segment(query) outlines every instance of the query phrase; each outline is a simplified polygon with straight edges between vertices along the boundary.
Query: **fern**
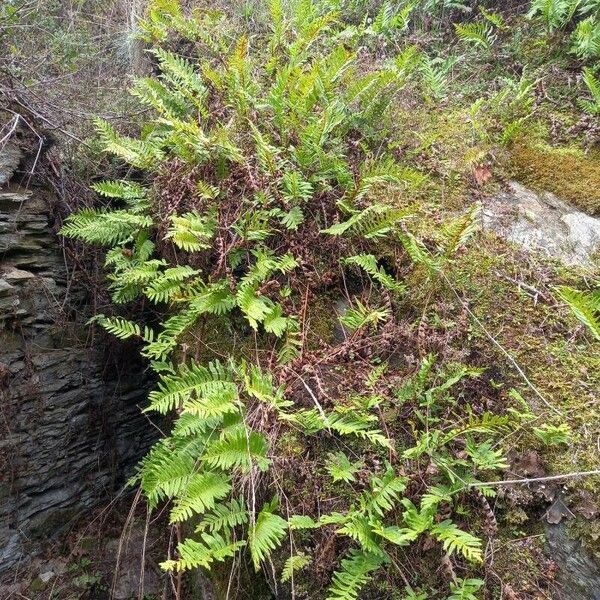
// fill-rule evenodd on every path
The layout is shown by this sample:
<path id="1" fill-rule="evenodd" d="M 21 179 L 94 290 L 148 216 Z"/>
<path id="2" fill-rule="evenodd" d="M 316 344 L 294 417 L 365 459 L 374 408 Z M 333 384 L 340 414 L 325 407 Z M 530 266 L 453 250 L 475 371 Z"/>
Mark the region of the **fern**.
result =
<path id="1" fill-rule="evenodd" d="M 332 584 L 328 591 L 327 600 L 355 600 L 359 598 L 359 594 L 361 590 L 370 580 L 371 573 L 378 569 L 385 561 L 384 557 L 377 554 L 354 550 L 349 553 L 348 557 L 341 560 L 341 568 L 333 574 Z"/>
<path id="2" fill-rule="evenodd" d="M 600 57 L 600 22 L 595 16 L 591 16 L 579 22 L 575 30 L 572 35 L 572 47 L 571 51 L 579 57 L 585 60 L 595 59 Z"/>
<path id="3" fill-rule="evenodd" d="M 254 431 L 248 432 L 243 430 L 236 432 L 233 436 L 229 436 L 214 442 L 208 446 L 202 456 L 202 460 L 210 466 L 226 470 L 235 468 L 243 472 L 249 471 L 254 464 L 261 470 L 266 470 L 271 462 L 267 457 L 268 445 L 263 435 Z"/>
<path id="4" fill-rule="evenodd" d="M 481 540 L 470 534 L 460 529 L 450 520 L 445 520 L 431 528 L 432 535 L 442 543 L 444 548 L 449 554 L 458 553 L 462 554 L 466 559 L 472 562 L 482 562 L 482 553 Z"/>
<path id="5" fill-rule="evenodd" d="M 227 496 L 231 490 L 231 486 L 229 482 L 229 477 L 211 471 L 192 475 L 186 483 L 185 488 L 178 493 L 178 496 L 170 513 L 170 522 L 175 523 L 190 519 L 193 514 L 202 514 L 209 510 L 214 508 L 217 501 Z"/>
<path id="6" fill-rule="evenodd" d="M 205 514 L 202 520 L 196 528 L 196 532 L 207 530 L 211 532 L 224 530 L 229 531 L 241 525 L 245 525 L 248 521 L 248 512 L 243 497 L 231 500 L 230 502 L 217 504 L 210 512 Z"/>
<path id="7" fill-rule="evenodd" d="M 116 180 L 107 180 L 96 183 L 91 186 L 94 191 L 103 196 L 110 198 L 122 199 L 128 201 L 138 200 L 146 198 L 147 190 L 140 185 L 132 181 Z"/>
<path id="8" fill-rule="evenodd" d="M 199 273 L 200 272 L 186 265 L 165 269 L 158 277 L 154 278 L 150 284 L 144 290 L 144 295 L 155 303 L 166 302 L 182 292 L 185 280 Z"/>
<path id="9" fill-rule="evenodd" d="M 360 211 L 354 211 L 351 217 L 345 221 L 334 225 L 321 231 L 324 233 L 337 236 L 347 234 L 363 237 L 366 239 L 375 239 L 383 237 L 392 231 L 398 223 L 409 215 L 408 211 L 398 209 L 379 203 L 375 203 Z"/>
<path id="10" fill-rule="evenodd" d="M 392 510 L 397 502 L 399 501 L 400 495 L 406 488 L 406 478 L 402 477 L 397 477 L 391 468 L 380 478 L 373 476 L 370 481 L 371 489 L 369 494 L 365 495 L 361 498 L 361 503 L 368 512 L 382 517 L 388 511 Z"/>
<path id="11" fill-rule="evenodd" d="M 445 226 L 443 230 L 445 241 L 445 245 L 444 254 L 446 258 L 453 256 L 461 247 L 465 245 L 468 240 L 476 231 L 479 225 L 479 216 L 481 212 L 481 204 L 475 203 L 464 216 Z"/>
<path id="12" fill-rule="evenodd" d="M 591 96 L 591 100 L 585 99 L 580 99 L 579 102 L 580 106 L 588 113 L 594 115 L 600 114 L 600 83 L 593 73 L 592 69 L 585 67 L 583 70 L 583 81 L 587 88 Z"/>
<path id="13" fill-rule="evenodd" d="M 205 532 L 201 534 L 201 541 L 197 541 L 192 539 L 188 539 L 177 545 L 177 552 L 180 558 L 177 560 L 169 560 L 161 563 L 161 567 L 168 571 L 181 571 L 199 567 L 210 568 L 213 562 L 222 562 L 236 554 L 239 549 L 246 545 L 246 541 L 231 541 L 217 533 L 212 534 Z"/>
<path id="14" fill-rule="evenodd" d="M 152 226 L 153 222 L 149 216 L 139 215 L 126 210 L 118 210 L 108 211 L 104 209 L 84 209 L 69 216 L 60 231 L 61 235 L 77 239 L 90 244 L 107 245 L 111 246 L 129 241 L 137 233 Z"/>
<path id="15" fill-rule="evenodd" d="M 589 330 L 596 340 L 600 340 L 600 289 L 593 292 L 585 292 L 565 286 L 557 288 L 558 295 L 566 303 L 575 315 Z"/>
<path id="16" fill-rule="evenodd" d="M 450 589 L 451 593 L 447 600 L 479 600 L 475 594 L 481 589 L 484 584 L 483 580 L 471 578 L 470 579 L 464 578 L 456 578 L 458 579 L 450 584 Z"/>
<path id="17" fill-rule="evenodd" d="M 286 561 L 282 570 L 281 581 L 286 582 L 293 578 L 294 573 L 308 566 L 312 561 L 311 557 L 304 553 L 300 552 L 300 553 L 290 556 Z"/>
<path id="18" fill-rule="evenodd" d="M 362 269 L 385 288 L 391 291 L 398 292 L 404 292 L 405 288 L 402 284 L 398 282 L 381 267 L 377 266 L 377 260 L 375 256 L 371 254 L 360 254 L 343 259 L 346 264 L 351 264 L 359 266 Z"/>
<path id="19" fill-rule="evenodd" d="M 195 212 L 190 212 L 180 216 L 175 215 L 171 216 L 171 226 L 165 237 L 171 239 L 177 247 L 187 252 L 194 252 L 211 247 L 210 242 L 214 234 L 214 230 L 215 224 L 213 218 L 208 218 Z"/>
<path id="20" fill-rule="evenodd" d="M 181 365 L 177 375 L 167 375 L 162 377 L 156 389 L 149 394 L 150 405 L 145 411 L 154 411 L 165 414 L 177 407 L 182 406 L 194 396 L 201 398 L 204 404 L 208 397 L 226 394 L 230 404 L 234 405 L 237 394 L 237 388 L 231 379 L 231 375 L 220 362 L 214 361 L 205 366 L 192 362 L 189 366 Z"/>
<path id="21" fill-rule="evenodd" d="M 457 36 L 460 40 L 468 43 L 477 48 L 480 48 L 484 50 L 489 50 L 493 43 L 493 33 L 490 27 L 487 26 L 483 23 L 477 23 L 474 22 L 462 24 L 456 23 L 454 25 Z"/>
<path id="22" fill-rule="evenodd" d="M 264 505 L 257 517 L 256 522 L 250 529 L 248 540 L 250 552 L 255 569 L 258 571 L 260 567 L 260 563 L 268 557 L 281 543 L 288 530 L 288 526 L 287 521 L 274 513 L 275 503 L 274 502 Z"/>
<path id="23" fill-rule="evenodd" d="M 359 462 L 351 463 L 346 455 L 342 452 L 337 452 L 329 454 L 329 459 L 325 467 L 327 471 L 332 478 L 333 482 L 342 481 L 348 483 L 356 481 L 355 474 L 361 467 L 363 465 Z"/>

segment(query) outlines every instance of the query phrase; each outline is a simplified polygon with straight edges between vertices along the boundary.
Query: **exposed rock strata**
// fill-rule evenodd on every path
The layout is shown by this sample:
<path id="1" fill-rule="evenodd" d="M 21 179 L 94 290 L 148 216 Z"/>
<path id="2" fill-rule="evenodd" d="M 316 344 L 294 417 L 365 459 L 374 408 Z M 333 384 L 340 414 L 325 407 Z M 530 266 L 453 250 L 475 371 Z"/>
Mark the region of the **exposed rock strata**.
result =
<path id="1" fill-rule="evenodd" d="M 154 433 L 137 406 L 143 403 L 147 392 L 142 367 L 114 359 L 107 361 L 106 352 L 89 350 L 84 342 L 89 330 L 80 316 L 72 313 L 73 301 L 85 302 L 85 292 L 68 285 L 67 268 L 60 246 L 50 227 L 51 218 L 44 191 L 34 187 L 28 190 L 14 186 L 0 188 L 0 575 L 13 571 L 25 557 L 35 553 L 41 539 L 52 536 L 69 525 L 72 519 L 113 492 L 146 449 Z M 4 161 L 1 177 L 10 180 L 10 171 L 16 168 L 13 146 L 10 160 Z"/>

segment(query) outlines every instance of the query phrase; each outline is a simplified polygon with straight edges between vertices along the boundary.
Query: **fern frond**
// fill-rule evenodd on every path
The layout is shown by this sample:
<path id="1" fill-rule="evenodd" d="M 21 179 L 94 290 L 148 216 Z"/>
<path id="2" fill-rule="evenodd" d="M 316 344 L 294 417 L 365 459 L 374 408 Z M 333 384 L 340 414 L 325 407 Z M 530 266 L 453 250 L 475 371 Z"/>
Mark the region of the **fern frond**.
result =
<path id="1" fill-rule="evenodd" d="M 409 211 L 394 208 L 384 204 L 375 203 L 360 211 L 355 211 L 349 219 L 321 231 L 321 233 L 326 233 L 332 235 L 338 235 L 349 234 L 363 237 L 366 239 L 375 239 L 383 237 L 395 229 L 396 224 L 410 215 Z"/>
<path id="2" fill-rule="evenodd" d="M 362 462 L 351 463 L 346 454 L 340 451 L 341 452 L 330 453 L 328 456 L 328 460 L 324 467 L 332 478 L 333 482 L 342 481 L 348 483 L 356 481 L 355 474 L 362 466 Z"/>
<path id="3" fill-rule="evenodd" d="M 233 382 L 230 374 L 218 360 L 204 366 L 192 361 L 190 365 L 181 365 L 177 375 L 166 375 L 161 378 L 156 389 L 149 394 L 150 406 L 144 411 L 154 411 L 165 414 L 177 407 L 182 406 L 194 395 L 201 401 L 205 402 L 207 397 L 226 394 L 231 404 L 237 396 L 237 386 Z"/>
<path id="4" fill-rule="evenodd" d="M 370 493 L 365 493 L 361 498 L 361 503 L 364 509 L 379 516 L 383 516 L 387 512 L 393 509 L 396 503 L 399 501 L 400 495 L 406 488 L 406 477 L 397 477 L 391 468 L 380 478 L 373 476 L 370 481 L 371 489 Z"/>
<path id="5" fill-rule="evenodd" d="M 260 512 L 253 527 L 250 528 L 248 540 L 248 544 L 254 566 L 257 571 L 260 569 L 260 563 L 267 558 L 281 543 L 288 530 L 288 524 L 286 520 L 273 512 L 274 508 L 274 503 L 270 503 L 265 505 Z"/>
<path id="6" fill-rule="evenodd" d="M 442 543 L 444 548 L 449 554 L 458 553 L 462 554 L 467 560 L 478 563 L 482 561 L 482 544 L 480 539 L 458 528 L 451 520 L 447 519 L 437 524 L 431 528 L 432 535 Z"/>
<path id="7" fill-rule="evenodd" d="M 559 296 L 569 307 L 577 318 L 581 322 L 589 329 L 596 340 L 600 340 L 600 292 L 587 292 L 578 290 L 565 286 L 560 286 L 557 290 Z"/>
<path id="8" fill-rule="evenodd" d="M 377 282 L 390 291 L 399 292 L 405 291 L 405 287 L 386 272 L 383 267 L 378 266 L 376 257 L 371 254 L 361 254 L 345 258 L 344 261 L 347 264 L 352 264 L 360 267 Z"/>
<path id="9" fill-rule="evenodd" d="M 222 562 L 226 559 L 234 556 L 238 550 L 246 545 L 246 541 L 230 541 L 223 536 L 217 533 L 202 532 L 200 542 L 192 539 L 188 539 L 177 545 L 178 560 L 170 560 L 162 562 L 160 566 L 167 571 L 181 571 L 188 570 L 200 567 L 209 568 L 213 562 Z"/>
<path id="10" fill-rule="evenodd" d="M 205 514 L 203 519 L 197 527 L 196 532 L 207 530 L 211 532 L 224 530 L 228 532 L 238 526 L 248 523 L 248 511 L 243 497 L 241 495 L 238 499 L 234 499 L 229 502 L 217 504 L 209 513 Z"/>
<path id="11" fill-rule="evenodd" d="M 238 469 L 243 472 L 248 472 L 255 464 L 262 472 L 268 469 L 270 461 L 267 457 L 268 449 L 268 444 L 265 438 L 260 432 L 241 430 L 232 435 L 211 443 L 206 449 L 202 457 L 203 462 L 211 466 L 225 470 L 232 469 Z"/>
<path id="12" fill-rule="evenodd" d="M 76 213 L 69 215 L 60 231 L 61 235 L 83 241 L 90 244 L 107 245 L 114 245 L 127 242 L 136 234 L 142 230 L 151 227 L 153 223 L 151 217 L 137 214 L 126 210 L 83 209 Z"/>
<path id="13" fill-rule="evenodd" d="M 352 550 L 347 557 L 341 561 L 341 568 L 333 574 L 332 583 L 328 591 L 327 600 L 358 600 L 361 589 L 369 582 L 371 574 L 381 566 L 385 561 L 385 557 L 380 555 L 356 550 Z"/>
<path id="14" fill-rule="evenodd" d="M 121 199 L 129 201 L 132 200 L 137 200 L 146 198 L 147 190 L 135 182 L 122 180 L 105 180 L 91 185 L 92 189 L 104 197 Z"/>
<path id="15" fill-rule="evenodd" d="M 453 256 L 468 240 L 477 230 L 479 225 L 479 216 L 481 212 L 481 203 L 475 203 L 464 216 L 457 219 L 444 227 L 443 230 L 445 241 L 445 245 L 444 254 L 447 258 Z"/>
<path id="16" fill-rule="evenodd" d="M 308 555 L 302 552 L 296 554 L 289 557 L 286 561 L 283 568 L 281 578 L 281 582 L 284 583 L 293 578 L 294 573 L 306 567 L 312 562 L 312 558 Z"/>
<path id="17" fill-rule="evenodd" d="M 184 488 L 180 491 L 170 512 L 170 523 L 175 523 L 184 521 L 190 518 L 195 514 L 202 514 L 215 507 L 217 501 L 227 496 L 231 489 L 228 476 L 209 471 L 208 472 L 193 474 L 186 483 Z"/>
<path id="18" fill-rule="evenodd" d="M 173 267 L 165 270 L 157 277 L 145 288 L 144 293 L 151 301 L 157 303 L 169 301 L 182 290 L 185 280 L 199 273 L 199 271 L 187 265 L 180 265 L 182 266 Z"/>
<path id="19" fill-rule="evenodd" d="M 165 237 L 172 240 L 177 247 L 187 252 L 194 252 L 211 247 L 210 242 L 214 235 L 215 224 L 214 219 L 207 217 L 196 212 L 189 212 L 180 216 L 174 215 L 171 216 L 171 225 Z"/>

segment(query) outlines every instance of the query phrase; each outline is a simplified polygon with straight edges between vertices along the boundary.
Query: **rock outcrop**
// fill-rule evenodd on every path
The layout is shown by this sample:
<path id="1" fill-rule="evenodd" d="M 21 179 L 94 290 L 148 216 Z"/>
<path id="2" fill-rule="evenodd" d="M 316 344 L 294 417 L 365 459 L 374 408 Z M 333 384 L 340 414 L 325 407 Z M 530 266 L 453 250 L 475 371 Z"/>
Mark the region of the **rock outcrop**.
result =
<path id="1" fill-rule="evenodd" d="M 557 259 L 568 265 L 578 265 L 586 267 L 594 267 L 594 255 L 600 252 L 600 220 L 582 212 L 577 208 L 549 193 L 538 194 L 515 182 L 511 182 L 508 191 L 501 193 L 486 201 L 483 213 L 483 223 L 486 228 L 494 231 L 504 238 L 527 248 Z"/>
<path id="2" fill-rule="evenodd" d="M 151 442 L 154 432 L 140 412 L 139 405 L 144 403 L 147 391 L 143 366 L 114 358 L 109 362 L 106 351 L 90 349 L 85 340 L 89 332 L 82 317 L 72 312 L 73 300 L 85 303 L 85 291 L 69 284 L 68 269 L 61 248 L 50 226 L 51 218 L 46 192 L 36 187 L 25 189 L 14 185 L 0 188 L 0 575 L 13 571 L 24 557 L 34 555 L 41 539 L 54 536 L 88 508 L 104 500 L 119 486 Z M 8 181 L 17 164 L 14 145 L 9 151 L 0 149 L 7 158 L 3 163 L 2 179 Z"/>

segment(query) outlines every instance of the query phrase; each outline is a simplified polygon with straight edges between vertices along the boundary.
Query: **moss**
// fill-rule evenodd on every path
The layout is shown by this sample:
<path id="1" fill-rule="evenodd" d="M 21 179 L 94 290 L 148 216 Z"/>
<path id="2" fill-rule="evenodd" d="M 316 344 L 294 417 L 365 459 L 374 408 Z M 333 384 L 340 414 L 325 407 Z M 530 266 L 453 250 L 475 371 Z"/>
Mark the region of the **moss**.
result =
<path id="1" fill-rule="evenodd" d="M 582 150 L 574 147 L 555 148 L 542 143 L 533 143 L 522 140 L 512 146 L 510 161 L 510 172 L 513 177 L 536 191 L 549 191 L 561 198 L 572 202 L 590 214 L 600 214 L 600 154 L 596 153 L 584 154 Z"/>
<path id="2" fill-rule="evenodd" d="M 553 287 L 560 284 L 578 285 L 576 274 L 546 260 L 528 254 L 526 260 L 521 251 L 491 236 L 481 235 L 478 244 L 473 244 L 461 261 L 456 262 L 452 278 L 458 288 L 463 290 L 471 308 L 486 328 L 516 361 L 550 404 L 561 412 L 560 416 L 551 411 L 527 385 L 504 356 L 496 350 L 479 326 L 472 324 L 470 349 L 479 349 L 488 365 L 497 363 L 502 372 L 502 381 L 506 390 L 514 386 L 528 402 L 532 411 L 541 419 L 538 423 L 567 421 L 573 433 L 567 450 L 562 446 L 544 446 L 530 433 L 508 437 L 510 448 L 517 451 L 535 447 L 542 457 L 549 474 L 595 469 L 597 465 L 596 441 L 600 432 L 600 409 L 597 402 L 597 391 L 600 387 L 600 356 L 568 309 L 558 306 L 553 296 Z M 577 483 L 593 492 L 600 492 L 600 478 L 588 478 Z M 519 281 L 539 289 L 541 295 L 534 299 L 531 292 L 519 287 Z"/>

